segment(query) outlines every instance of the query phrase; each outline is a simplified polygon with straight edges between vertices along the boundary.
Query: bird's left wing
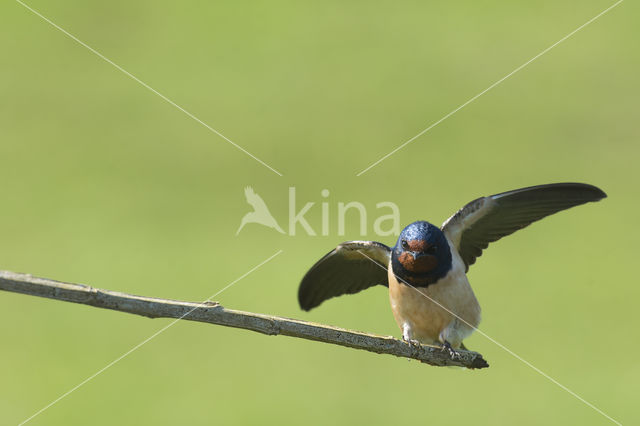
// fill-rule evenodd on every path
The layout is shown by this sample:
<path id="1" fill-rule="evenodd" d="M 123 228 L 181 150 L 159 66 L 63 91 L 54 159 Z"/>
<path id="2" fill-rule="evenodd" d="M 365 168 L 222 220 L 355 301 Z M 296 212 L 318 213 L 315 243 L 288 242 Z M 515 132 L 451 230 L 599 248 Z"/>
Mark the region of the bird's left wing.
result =
<path id="1" fill-rule="evenodd" d="M 585 203 L 599 200 L 606 197 L 605 193 L 597 187 L 591 185 L 578 183 L 557 183 L 523 188 L 486 197 L 482 197 L 470 202 L 452 216 L 443 224 L 442 229 L 445 234 L 452 242 L 464 261 L 467 270 L 482 253 L 483 249 L 487 248 L 488 244 L 527 226 L 532 223 L 554 213 Z"/>
<path id="2" fill-rule="evenodd" d="M 301 308 L 308 311 L 317 306 L 327 299 L 345 294 L 352 294 L 378 284 L 388 286 L 387 269 L 390 260 L 391 250 L 388 246 L 377 242 L 369 241 L 349 241 L 339 245 L 321 259 L 306 273 L 301 282 L 298 293 L 298 297 Z"/>

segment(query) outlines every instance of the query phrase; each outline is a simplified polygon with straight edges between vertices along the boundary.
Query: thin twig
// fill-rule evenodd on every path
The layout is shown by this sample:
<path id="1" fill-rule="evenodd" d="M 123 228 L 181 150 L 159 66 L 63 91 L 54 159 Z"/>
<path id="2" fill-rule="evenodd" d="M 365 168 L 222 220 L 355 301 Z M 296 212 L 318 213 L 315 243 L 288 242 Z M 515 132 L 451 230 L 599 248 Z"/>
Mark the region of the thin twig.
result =
<path id="1" fill-rule="evenodd" d="M 428 364 L 438 366 L 459 366 L 473 369 L 486 368 L 488 364 L 479 353 L 459 349 L 457 356 L 453 358 L 439 347 L 426 345 L 413 345 L 394 338 L 353 331 L 331 326 L 292 319 L 228 309 L 215 302 L 196 303 L 132 295 L 83 285 L 67 283 L 6 271 L 0 271 L 0 290 L 8 291 L 82 304 L 140 315 L 152 318 L 177 318 L 251 330 L 268 335 L 283 335 L 334 344 L 381 354 L 386 354 L 415 359 Z"/>

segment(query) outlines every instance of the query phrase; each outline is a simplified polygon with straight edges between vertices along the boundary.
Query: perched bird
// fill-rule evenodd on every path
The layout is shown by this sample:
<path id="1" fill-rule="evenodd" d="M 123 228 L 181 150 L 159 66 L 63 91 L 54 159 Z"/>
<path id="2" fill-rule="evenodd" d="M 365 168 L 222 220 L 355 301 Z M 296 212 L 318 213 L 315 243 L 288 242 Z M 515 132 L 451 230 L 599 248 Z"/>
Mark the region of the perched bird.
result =
<path id="1" fill-rule="evenodd" d="M 254 211 L 248 213 L 242 218 L 241 223 L 236 235 L 238 235 L 242 228 L 248 223 L 258 223 L 276 230 L 281 233 L 285 233 L 278 224 L 271 214 L 263 199 L 250 187 L 245 187 L 245 197 L 247 201 L 254 209 Z"/>
<path id="2" fill-rule="evenodd" d="M 350 241 L 341 244 L 318 261 L 304 276 L 299 287 L 298 297 L 301 308 L 308 311 L 330 298 L 346 294 L 352 294 L 378 284 L 388 286 L 392 312 L 405 340 L 413 343 L 440 344 L 455 356 L 455 349 L 462 347 L 462 342 L 479 325 L 481 309 L 466 276 L 468 269 L 491 243 L 549 215 L 568 208 L 604 198 L 606 194 L 595 186 L 578 183 L 558 183 L 523 188 L 476 199 L 470 202 L 444 222 L 441 229 L 426 221 L 416 221 L 403 229 L 394 247 L 371 241 Z"/>

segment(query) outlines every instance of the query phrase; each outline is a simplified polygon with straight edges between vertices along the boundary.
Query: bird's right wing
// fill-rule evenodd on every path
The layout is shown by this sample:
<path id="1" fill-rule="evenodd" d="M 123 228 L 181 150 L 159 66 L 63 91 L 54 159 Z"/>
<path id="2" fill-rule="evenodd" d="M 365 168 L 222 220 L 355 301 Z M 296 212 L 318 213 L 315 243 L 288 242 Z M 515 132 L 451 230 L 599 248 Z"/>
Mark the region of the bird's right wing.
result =
<path id="1" fill-rule="evenodd" d="M 349 241 L 339 245 L 321 259 L 306 273 L 301 282 L 298 293 L 298 297 L 301 308 L 307 311 L 319 305 L 327 299 L 345 294 L 353 294 L 377 284 L 388 286 L 387 270 L 391 254 L 391 249 L 383 244 L 371 241 Z"/>
<path id="2" fill-rule="evenodd" d="M 256 212 L 260 212 L 269 211 L 263 199 L 254 191 L 252 187 L 245 187 L 245 196 L 248 203 L 253 207 Z"/>
<path id="3" fill-rule="evenodd" d="M 444 223 L 442 229 L 445 234 L 452 242 L 464 261 L 467 270 L 490 244 L 491 243 L 545 217 L 560 211 L 589 202 L 597 201 L 607 196 L 602 190 L 592 185 L 577 183 L 557 183 L 523 188 L 476 199 L 467 204 Z"/>

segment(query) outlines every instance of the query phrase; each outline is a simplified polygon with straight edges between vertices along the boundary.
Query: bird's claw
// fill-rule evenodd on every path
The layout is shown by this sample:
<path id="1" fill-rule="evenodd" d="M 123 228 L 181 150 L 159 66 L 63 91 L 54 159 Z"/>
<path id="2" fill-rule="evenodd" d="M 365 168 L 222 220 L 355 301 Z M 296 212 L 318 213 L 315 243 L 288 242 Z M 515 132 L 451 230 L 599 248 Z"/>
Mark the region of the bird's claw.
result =
<path id="1" fill-rule="evenodd" d="M 455 350 L 448 341 L 445 341 L 442 345 L 442 351 L 448 351 L 450 357 L 454 360 L 457 358 L 460 358 L 460 353 Z"/>
<path id="2" fill-rule="evenodd" d="M 421 343 L 417 340 L 415 339 L 405 338 L 403 335 L 403 340 L 411 346 L 415 348 L 419 348 L 421 347 Z"/>

